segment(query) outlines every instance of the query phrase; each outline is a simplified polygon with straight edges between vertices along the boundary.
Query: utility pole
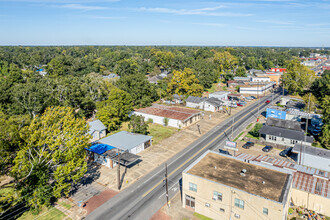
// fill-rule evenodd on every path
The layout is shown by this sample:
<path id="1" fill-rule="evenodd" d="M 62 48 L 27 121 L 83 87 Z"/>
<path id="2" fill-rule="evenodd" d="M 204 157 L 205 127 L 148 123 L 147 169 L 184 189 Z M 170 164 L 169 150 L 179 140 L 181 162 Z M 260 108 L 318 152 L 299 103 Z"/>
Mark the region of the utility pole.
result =
<path id="1" fill-rule="evenodd" d="M 307 133 L 308 131 L 308 123 L 309 117 L 310 107 L 310 103 L 311 93 L 309 93 L 309 99 L 307 109 L 307 115 L 305 129 L 305 133 L 304 140 L 306 144 Z M 304 164 L 301 162 L 300 160 L 300 164 Z M 301 147 L 302 149 L 302 145 L 301 143 Z M 304 159 L 304 157 L 301 158 Z"/>
<path id="2" fill-rule="evenodd" d="M 166 192 L 167 205 L 169 206 L 169 201 L 168 186 L 167 171 L 167 163 L 165 163 L 165 178 Z"/>
<path id="3" fill-rule="evenodd" d="M 200 126 L 198 123 L 197 126 L 200 136 L 201 135 Z"/>
<path id="4" fill-rule="evenodd" d="M 118 157 L 117 172 L 117 178 L 118 190 L 120 190 L 120 153 L 117 153 Z"/>

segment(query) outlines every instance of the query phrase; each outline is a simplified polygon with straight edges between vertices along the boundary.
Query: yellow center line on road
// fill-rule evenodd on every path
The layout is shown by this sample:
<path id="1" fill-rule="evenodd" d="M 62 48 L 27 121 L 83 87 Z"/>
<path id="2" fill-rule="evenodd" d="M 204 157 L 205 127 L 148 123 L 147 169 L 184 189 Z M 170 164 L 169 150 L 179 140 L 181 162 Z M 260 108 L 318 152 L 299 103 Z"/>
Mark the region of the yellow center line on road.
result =
<path id="1" fill-rule="evenodd" d="M 240 121 L 238 119 L 233 125 L 229 127 L 224 131 L 217 136 L 210 142 L 202 148 L 187 160 L 178 167 L 168 175 L 168 177 L 172 176 L 175 172 L 187 163 L 198 154 L 202 151 L 209 146 L 217 139 L 223 134 L 226 132 L 233 126 Z M 142 195 L 142 199 L 143 198 L 162 183 L 163 183 L 163 180 L 161 180 L 144 194 Z M 244 115 L 240 118 L 244 118 L 247 115 L 251 113 L 250 111 Z"/>

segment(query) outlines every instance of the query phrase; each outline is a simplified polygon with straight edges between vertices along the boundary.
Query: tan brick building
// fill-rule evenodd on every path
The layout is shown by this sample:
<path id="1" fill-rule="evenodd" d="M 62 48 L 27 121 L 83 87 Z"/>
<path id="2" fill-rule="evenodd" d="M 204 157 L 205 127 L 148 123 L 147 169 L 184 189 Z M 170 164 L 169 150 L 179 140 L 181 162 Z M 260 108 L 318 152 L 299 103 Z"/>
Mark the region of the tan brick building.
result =
<path id="1" fill-rule="evenodd" d="M 214 219 L 272 219 L 277 220 L 282 219 L 286 219 L 289 202 L 292 183 L 292 176 L 290 171 L 284 171 L 280 172 L 277 168 L 262 164 L 225 155 L 210 151 L 208 151 L 187 168 L 183 173 L 182 193 L 183 199 L 183 207 L 190 209 L 194 209 L 194 211 Z"/>

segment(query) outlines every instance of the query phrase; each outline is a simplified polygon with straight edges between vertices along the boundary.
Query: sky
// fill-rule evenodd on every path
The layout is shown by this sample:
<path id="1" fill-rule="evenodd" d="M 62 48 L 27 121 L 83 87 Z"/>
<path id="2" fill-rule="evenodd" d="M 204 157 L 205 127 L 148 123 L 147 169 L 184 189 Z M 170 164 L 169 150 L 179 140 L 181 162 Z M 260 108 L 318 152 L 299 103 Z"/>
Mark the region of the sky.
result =
<path id="1" fill-rule="evenodd" d="M 51 0 L 0 0 L 0 45 L 189 45 L 212 46 L 276 46 L 299 47 L 330 47 L 330 0 L 225 0 L 221 1 L 211 0 L 204 1 L 199 0 Z"/>

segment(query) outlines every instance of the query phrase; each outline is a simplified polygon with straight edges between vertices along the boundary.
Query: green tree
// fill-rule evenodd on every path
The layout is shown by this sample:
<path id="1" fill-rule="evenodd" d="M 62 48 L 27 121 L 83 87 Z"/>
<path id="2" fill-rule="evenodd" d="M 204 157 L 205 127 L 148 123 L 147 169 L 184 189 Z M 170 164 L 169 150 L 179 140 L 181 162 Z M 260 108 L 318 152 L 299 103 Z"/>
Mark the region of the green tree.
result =
<path id="1" fill-rule="evenodd" d="M 131 95 L 133 101 L 133 105 L 137 107 L 143 107 L 151 105 L 154 101 L 158 99 L 157 91 L 156 90 L 156 86 L 153 84 L 149 83 L 145 75 L 141 74 L 135 74 L 133 75 L 127 75 L 123 77 L 119 78 L 121 79 L 116 82 L 117 87 L 127 92 Z"/>
<path id="2" fill-rule="evenodd" d="M 214 62 L 216 65 L 219 72 L 220 73 L 229 72 L 227 71 L 232 71 L 238 63 L 238 61 L 236 57 L 232 55 L 231 54 L 231 53 L 227 51 L 223 52 L 215 52 L 214 57 Z"/>
<path id="3" fill-rule="evenodd" d="M 194 62 L 193 70 L 194 69 L 196 73 L 197 74 L 195 74 L 201 85 L 205 88 L 211 88 L 213 84 L 213 83 L 217 81 L 219 77 L 219 74 L 215 67 L 215 64 L 212 62 L 207 61 L 202 59 L 199 59 Z"/>
<path id="4" fill-rule="evenodd" d="M 237 68 L 235 76 L 236 75 L 237 76 L 246 77 L 247 76 L 245 67 L 243 67 L 241 66 Z"/>
<path id="5" fill-rule="evenodd" d="M 287 66 L 287 71 L 283 73 L 282 79 L 283 77 L 282 84 L 284 83 L 284 88 L 288 89 L 289 93 L 290 92 L 296 93 L 296 92 L 300 93 L 304 91 L 305 90 L 310 88 L 313 82 L 315 73 L 311 70 L 305 66 L 300 64 L 299 60 L 291 60 Z"/>
<path id="6" fill-rule="evenodd" d="M 329 148 L 330 144 L 330 95 L 326 95 L 321 101 L 321 105 L 323 109 L 323 113 L 322 119 L 324 124 L 323 124 L 320 138 L 321 142 L 325 147 Z"/>
<path id="7" fill-rule="evenodd" d="M 53 107 L 48 109 L 40 116 L 36 116 L 28 127 L 22 130 L 21 137 L 25 141 L 15 159 L 11 174 L 16 179 L 16 193 L 30 205 L 34 208 L 38 208 L 44 205 L 49 205 L 52 197 L 58 198 L 69 193 L 75 183 L 76 184 L 87 171 L 87 165 L 85 159 L 86 154 L 84 148 L 88 147 L 90 138 L 87 134 L 88 130 L 88 126 L 84 119 L 80 119 L 75 117 L 73 109 L 68 107 Z"/>
<path id="8" fill-rule="evenodd" d="M 197 96 L 201 96 L 203 92 L 203 86 L 199 84 L 199 80 L 198 80 L 193 72 L 193 70 L 189 68 L 186 68 L 182 71 L 173 71 L 173 75 L 171 80 L 168 85 L 167 91 L 171 94 L 185 95 L 189 96 L 190 95 Z"/>
<path id="9" fill-rule="evenodd" d="M 146 123 L 143 116 L 132 115 L 131 118 L 130 123 L 129 121 L 128 127 L 131 132 L 136 133 L 147 135 L 149 133 L 148 130 L 149 126 L 147 122 Z"/>
<path id="10" fill-rule="evenodd" d="M 63 61 L 63 58 L 59 57 L 55 57 L 57 58 L 53 58 L 47 65 L 46 70 L 48 75 L 52 77 L 57 77 L 65 74 L 65 69 Z"/>
<path id="11" fill-rule="evenodd" d="M 98 119 L 102 121 L 102 123 L 106 125 L 109 132 L 110 131 L 117 130 L 120 126 L 121 122 L 127 120 L 129 112 L 133 110 L 132 101 L 132 99 L 130 95 L 126 92 L 115 87 L 113 87 L 110 92 L 107 100 L 103 101 L 97 103 L 97 111 L 96 115 Z"/>
<path id="12" fill-rule="evenodd" d="M 137 62 L 133 59 L 124 59 L 119 61 L 118 61 L 115 67 L 114 72 L 120 76 L 122 77 L 126 75 L 130 75 L 138 73 L 138 71 L 139 67 Z"/>
<path id="13" fill-rule="evenodd" d="M 8 167 L 12 162 L 15 157 L 16 153 L 19 149 L 19 147 L 23 141 L 19 135 L 22 128 L 28 125 L 30 121 L 30 119 L 28 115 L 12 116 L 10 117 L 1 112 L 0 113 L 0 175 L 4 174 L 7 170 Z"/>
<path id="14" fill-rule="evenodd" d="M 326 96 L 330 96 L 330 70 L 325 70 L 323 73 L 321 78 L 317 78 L 313 83 L 311 89 L 315 97 L 316 97 L 320 100 Z"/>

